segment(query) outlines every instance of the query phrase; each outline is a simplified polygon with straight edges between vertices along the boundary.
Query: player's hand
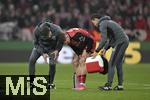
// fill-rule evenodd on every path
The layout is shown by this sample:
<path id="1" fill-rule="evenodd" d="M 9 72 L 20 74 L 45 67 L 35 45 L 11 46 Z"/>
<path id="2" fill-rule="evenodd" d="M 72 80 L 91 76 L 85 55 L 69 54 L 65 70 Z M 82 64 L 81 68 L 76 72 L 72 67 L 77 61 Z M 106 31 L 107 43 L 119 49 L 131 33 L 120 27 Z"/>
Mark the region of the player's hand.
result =
<path id="1" fill-rule="evenodd" d="M 92 54 L 93 58 L 95 58 L 98 54 L 99 53 L 95 52 Z"/>
<path id="2" fill-rule="evenodd" d="M 48 63 L 47 58 L 48 58 L 48 54 L 46 53 L 45 53 L 41 56 L 43 56 L 45 63 Z"/>
<path id="3" fill-rule="evenodd" d="M 86 58 L 87 58 L 88 54 L 86 51 L 87 50 L 84 50 L 81 56 L 81 57 Z"/>
<path id="4" fill-rule="evenodd" d="M 103 56 L 105 55 L 106 51 L 107 50 L 103 49 L 100 51 L 100 55 Z"/>

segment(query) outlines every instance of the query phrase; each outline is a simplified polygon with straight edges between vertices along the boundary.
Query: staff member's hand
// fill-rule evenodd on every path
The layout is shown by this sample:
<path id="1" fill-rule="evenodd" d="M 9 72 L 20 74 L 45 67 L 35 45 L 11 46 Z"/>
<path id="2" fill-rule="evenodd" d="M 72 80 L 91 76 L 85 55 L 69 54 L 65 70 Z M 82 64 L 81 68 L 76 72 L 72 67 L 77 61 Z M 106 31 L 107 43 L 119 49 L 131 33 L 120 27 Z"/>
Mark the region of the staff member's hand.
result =
<path id="1" fill-rule="evenodd" d="M 49 64 L 53 64 L 51 65 L 56 64 L 56 60 L 58 56 L 58 50 L 56 50 L 50 53 L 49 54 Z"/>
<path id="2" fill-rule="evenodd" d="M 95 52 L 92 54 L 93 58 L 95 58 L 98 54 L 99 53 Z"/>
<path id="3" fill-rule="evenodd" d="M 100 55 L 103 56 L 105 55 L 106 51 L 107 50 L 103 49 L 100 51 Z"/>
<path id="4" fill-rule="evenodd" d="M 88 53 L 87 53 L 85 49 L 81 55 L 80 54 L 81 59 L 83 56 L 83 58 L 87 58 Z"/>
<path id="5" fill-rule="evenodd" d="M 58 50 L 56 50 L 50 54 L 53 55 L 54 55 L 54 60 L 56 60 L 58 56 Z"/>
<path id="6" fill-rule="evenodd" d="M 43 56 L 45 63 L 48 63 L 47 58 L 48 58 L 48 54 L 46 53 L 45 53 L 41 56 Z"/>

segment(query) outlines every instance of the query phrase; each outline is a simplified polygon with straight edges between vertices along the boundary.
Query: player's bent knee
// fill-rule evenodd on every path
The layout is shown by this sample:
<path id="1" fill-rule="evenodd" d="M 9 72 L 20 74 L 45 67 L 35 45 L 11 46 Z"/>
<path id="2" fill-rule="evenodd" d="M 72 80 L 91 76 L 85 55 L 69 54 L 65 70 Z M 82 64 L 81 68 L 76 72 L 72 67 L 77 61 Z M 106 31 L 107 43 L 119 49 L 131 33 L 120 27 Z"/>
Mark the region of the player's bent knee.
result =
<path id="1" fill-rule="evenodd" d="M 74 61 L 72 62 L 74 66 L 78 66 L 80 64 L 76 61 Z"/>
<path id="2" fill-rule="evenodd" d="M 78 64 L 78 59 L 76 58 L 74 58 L 72 62 L 74 64 Z"/>
<path id="3" fill-rule="evenodd" d="M 85 60 L 87 60 L 85 58 L 81 58 L 79 61 L 80 64 L 85 64 Z"/>

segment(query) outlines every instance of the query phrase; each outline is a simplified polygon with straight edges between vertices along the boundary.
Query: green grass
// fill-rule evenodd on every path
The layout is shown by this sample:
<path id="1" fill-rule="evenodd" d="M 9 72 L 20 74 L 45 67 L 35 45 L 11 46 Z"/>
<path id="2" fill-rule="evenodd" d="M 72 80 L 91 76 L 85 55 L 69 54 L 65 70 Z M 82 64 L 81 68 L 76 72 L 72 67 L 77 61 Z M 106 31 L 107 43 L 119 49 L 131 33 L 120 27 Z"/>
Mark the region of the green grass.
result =
<path id="1" fill-rule="evenodd" d="M 88 74 L 87 77 L 87 90 L 78 92 L 73 90 L 72 89 L 72 76 L 73 72 L 72 67 L 71 65 L 66 65 L 58 64 L 57 66 L 57 70 L 55 82 L 58 89 L 51 91 L 51 100 L 150 100 L 150 64 L 146 64 L 128 65 L 124 65 L 124 84 L 125 90 L 123 91 L 118 92 L 116 91 L 101 91 L 97 89 L 97 87 L 104 84 L 106 80 L 107 76 L 106 74 L 106 76 L 96 73 L 98 74 Z M 28 63 L 13 63 L 7 64 L 4 63 L 0 64 L 0 73 L 4 75 L 8 75 L 15 74 L 24 75 L 28 74 L 27 69 L 28 71 L 27 64 Z M 37 65 L 36 70 L 37 74 L 47 74 L 48 72 L 48 65 Z M 115 86 L 117 84 L 117 80 L 116 76 L 114 82 L 113 86 Z"/>

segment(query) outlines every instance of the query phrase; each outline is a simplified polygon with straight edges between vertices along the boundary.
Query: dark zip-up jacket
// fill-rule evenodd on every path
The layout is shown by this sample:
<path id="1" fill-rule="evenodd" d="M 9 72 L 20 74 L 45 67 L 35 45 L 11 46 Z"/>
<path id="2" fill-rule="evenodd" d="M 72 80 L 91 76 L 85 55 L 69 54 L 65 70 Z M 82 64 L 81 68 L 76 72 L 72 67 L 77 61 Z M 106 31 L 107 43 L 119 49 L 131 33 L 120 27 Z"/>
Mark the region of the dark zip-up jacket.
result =
<path id="1" fill-rule="evenodd" d="M 38 24 L 34 31 L 34 42 L 35 48 L 40 49 L 41 49 L 41 51 L 45 53 L 51 51 L 56 50 L 60 51 L 61 50 L 64 43 L 64 39 L 65 39 L 63 30 L 57 25 L 52 23 L 46 22 L 42 22 L 44 23 L 40 23 L 39 26 Z M 49 39 L 46 35 L 48 34 L 44 33 L 49 31 L 51 31 L 52 35 Z"/>
<path id="2" fill-rule="evenodd" d="M 97 47 L 96 52 L 98 52 L 103 48 L 107 50 L 109 47 L 114 47 L 119 44 L 123 42 L 127 42 L 129 41 L 128 37 L 121 26 L 119 24 L 112 20 L 111 19 L 109 16 L 105 16 L 101 18 L 100 17 L 99 26 L 99 31 L 100 31 L 102 35 L 102 39 L 100 41 L 98 48 Z"/>

